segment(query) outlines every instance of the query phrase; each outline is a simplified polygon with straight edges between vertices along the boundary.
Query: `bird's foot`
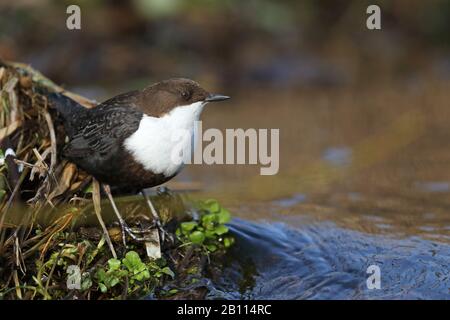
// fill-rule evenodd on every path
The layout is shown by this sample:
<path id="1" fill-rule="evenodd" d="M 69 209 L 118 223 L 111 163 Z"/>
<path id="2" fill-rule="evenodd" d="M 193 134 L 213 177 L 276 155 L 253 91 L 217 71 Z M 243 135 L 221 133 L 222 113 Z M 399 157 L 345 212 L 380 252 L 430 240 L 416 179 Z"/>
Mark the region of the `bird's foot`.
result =
<path id="1" fill-rule="evenodd" d="M 153 224 L 159 231 L 160 236 L 162 241 L 160 242 L 164 242 L 166 239 L 173 243 L 175 239 L 172 235 L 165 230 L 161 222 L 161 221 L 160 217 L 152 203 L 150 199 L 146 194 L 144 190 L 141 191 L 141 192 L 143 196 L 146 201 L 149 208 L 152 214 L 153 220 Z M 160 187 L 156 190 L 159 196 L 165 195 L 169 195 L 170 197 L 170 190 L 165 187 Z"/>
<path id="2" fill-rule="evenodd" d="M 144 227 L 131 227 L 127 224 L 125 222 L 121 225 L 124 244 L 126 247 L 126 235 L 128 235 L 135 241 L 139 242 L 143 242 L 154 241 L 154 230 L 158 230 L 160 236 L 162 241 L 160 242 L 164 242 L 164 239 L 168 239 L 169 241 L 173 241 L 173 236 L 164 229 L 159 221 L 152 223 L 152 225 Z"/>
<path id="3" fill-rule="evenodd" d="M 124 246 L 128 245 L 127 244 L 126 241 L 127 235 L 132 239 L 135 241 L 141 242 L 145 242 L 150 240 L 150 237 L 154 229 L 154 227 L 143 228 L 135 227 L 130 227 L 127 223 L 123 222 L 121 224 L 122 238 Z"/>
<path id="4" fill-rule="evenodd" d="M 165 186 L 159 186 L 161 187 L 157 187 L 156 191 L 158 196 L 167 196 L 171 197 L 173 195 L 171 190 Z"/>
<path id="5" fill-rule="evenodd" d="M 123 235 L 128 234 L 134 241 L 143 243 L 146 249 L 147 255 L 150 259 L 156 259 L 161 258 L 161 245 L 159 233 L 158 229 L 154 227 L 138 228 L 140 227 L 130 227 L 125 224 L 122 230 Z"/>
<path id="6" fill-rule="evenodd" d="M 168 232 L 163 226 L 159 218 L 160 217 L 154 218 L 154 223 L 153 221 L 154 226 L 158 229 L 163 244 L 166 239 L 170 242 L 172 243 L 174 242 L 174 238 L 173 235 Z"/>

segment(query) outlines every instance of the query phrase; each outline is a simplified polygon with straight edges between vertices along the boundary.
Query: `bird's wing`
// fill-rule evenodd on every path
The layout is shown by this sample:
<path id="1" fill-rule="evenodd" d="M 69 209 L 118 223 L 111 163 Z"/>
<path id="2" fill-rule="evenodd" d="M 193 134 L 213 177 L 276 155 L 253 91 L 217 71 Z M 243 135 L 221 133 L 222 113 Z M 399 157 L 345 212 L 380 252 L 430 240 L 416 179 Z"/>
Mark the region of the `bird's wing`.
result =
<path id="1" fill-rule="evenodd" d="M 133 91 L 132 91 L 120 94 L 101 103 L 99 106 L 116 107 L 124 107 L 126 108 L 132 106 L 136 103 L 136 98 L 139 94 L 139 90 L 135 90 Z"/>
<path id="2" fill-rule="evenodd" d="M 77 121 L 77 128 L 72 136 L 70 141 L 66 146 L 64 152 L 65 156 L 72 159 L 87 157 L 102 158 L 107 156 L 111 151 L 120 146 L 123 141 L 138 129 L 140 121 L 142 117 L 142 112 L 123 104 L 125 100 L 122 101 L 118 100 L 112 104 L 112 99 L 92 109 Z"/>

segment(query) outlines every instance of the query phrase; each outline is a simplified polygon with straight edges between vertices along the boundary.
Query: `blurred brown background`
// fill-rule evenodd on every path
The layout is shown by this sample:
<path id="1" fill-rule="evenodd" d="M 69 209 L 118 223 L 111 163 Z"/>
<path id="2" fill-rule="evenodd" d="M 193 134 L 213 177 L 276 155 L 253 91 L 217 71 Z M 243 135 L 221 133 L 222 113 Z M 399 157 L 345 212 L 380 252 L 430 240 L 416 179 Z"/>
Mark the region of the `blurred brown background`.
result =
<path id="1" fill-rule="evenodd" d="M 280 89 L 319 86 L 365 85 L 389 81 L 420 82 L 432 77 L 447 80 L 450 76 L 449 40 L 450 22 L 450 1 L 393 0 L 387 1 L 308 0 L 300 1 L 252 0 L 248 1 L 230 0 L 219 1 L 203 0 L 184 1 L 180 0 L 88 0 L 76 1 L 24 0 L 0 1 L 0 57 L 29 63 L 56 81 L 70 87 L 80 87 L 87 91 L 109 88 L 130 87 L 173 76 L 186 76 L 229 90 L 267 87 Z M 369 31 L 366 27 L 366 9 L 369 4 L 378 4 L 382 9 L 382 31 Z M 78 3 L 82 12 L 82 31 L 69 31 L 66 27 L 66 6 Z M 91 94 L 102 97 L 103 91 Z"/>

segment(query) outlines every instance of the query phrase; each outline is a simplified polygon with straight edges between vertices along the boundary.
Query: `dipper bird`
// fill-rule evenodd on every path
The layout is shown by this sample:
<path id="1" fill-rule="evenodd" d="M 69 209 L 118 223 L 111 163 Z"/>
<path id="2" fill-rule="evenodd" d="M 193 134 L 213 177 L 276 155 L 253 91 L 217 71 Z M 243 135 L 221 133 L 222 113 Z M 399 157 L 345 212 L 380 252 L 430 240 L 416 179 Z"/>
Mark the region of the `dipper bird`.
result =
<path id="1" fill-rule="evenodd" d="M 180 147 L 180 142 L 174 139 L 173 134 L 178 130 L 184 130 L 190 134 L 190 139 L 184 139 L 184 143 L 191 144 L 194 132 L 194 123 L 199 120 L 200 114 L 207 103 L 229 99 L 228 96 L 209 93 L 193 80 L 178 78 L 163 81 L 152 85 L 142 90 L 134 91 L 118 95 L 90 109 L 86 108 L 61 93 L 52 93 L 47 95 L 50 105 L 54 107 L 61 116 L 66 133 L 69 139 L 63 150 L 63 155 L 99 181 L 108 197 L 121 225 L 124 244 L 126 231 L 133 239 L 142 240 L 127 225 L 117 209 L 112 196 L 110 186 L 123 190 L 140 190 L 145 197 L 158 226 L 162 230 L 156 211 L 150 200 L 144 193 L 143 189 L 157 186 L 171 179 L 179 173 L 183 164 L 172 160 L 172 153 L 176 145 Z"/>

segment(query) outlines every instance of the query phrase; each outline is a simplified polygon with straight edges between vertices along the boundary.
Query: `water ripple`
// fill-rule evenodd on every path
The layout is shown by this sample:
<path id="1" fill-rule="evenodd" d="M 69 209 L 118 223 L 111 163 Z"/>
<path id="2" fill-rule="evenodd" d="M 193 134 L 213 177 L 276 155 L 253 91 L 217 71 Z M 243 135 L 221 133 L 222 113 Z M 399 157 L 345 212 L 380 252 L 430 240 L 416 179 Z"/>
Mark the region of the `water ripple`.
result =
<path id="1" fill-rule="evenodd" d="M 214 283 L 215 289 L 222 293 L 221 298 L 235 299 L 240 298 L 263 299 L 448 299 L 450 284 L 450 245 L 423 239 L 419 237 L 413 237 L 402 239 L 394 239 L 341 228 L 329 222 L 305 225 L 297 229 L 293 229 L 282 223 L 257 223 L 236 219 L 230 226 L 238 241 L 231 258 L 235 262 L 224 269 L 223 277 Z M 381 289 L 368 289 L 366 283 L 368 275 L 366 271 L 369 265 L 379 265 L 381 272 Z M 249 265 L 250 260 L 255 272 L 244 275 L 253 279 L 244 279 L 242 271 Z M 244 281 L 253 285 L 243 290 L 238 288 L 237 284 Z"/>

